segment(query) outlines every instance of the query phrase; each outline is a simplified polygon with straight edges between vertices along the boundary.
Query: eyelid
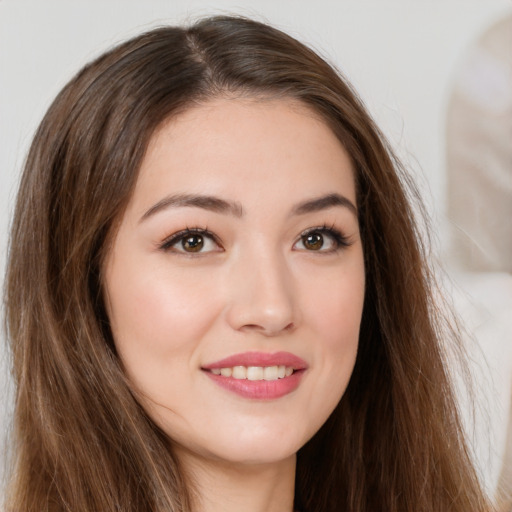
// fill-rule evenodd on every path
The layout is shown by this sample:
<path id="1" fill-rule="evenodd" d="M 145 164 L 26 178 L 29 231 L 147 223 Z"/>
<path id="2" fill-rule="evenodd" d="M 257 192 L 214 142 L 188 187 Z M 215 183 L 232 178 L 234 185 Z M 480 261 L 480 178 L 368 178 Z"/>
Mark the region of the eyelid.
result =
<path id="1" fill-rule="evenodd" d="M 293 246 L 294 247 L 306 236 L 313 233 L 318 233 L 329 236 L 334 240 L 335 248 L 324 250 L 321 249 L 316 251 L 304 249 L 296 249 L 314 253 L 320 253 L 327 254 L 336 252 L 341 249 L 348 247 L 353 244 L 346 235 L 332 225 L 330 226 L 324 224 L 324 225 L 308 228 L 303 231 L 295 242 Z"/>
<path id="2" fill-rule="evenodd" d="M 209 250 L 205 251 L 191 252 L 176 249 L 173 247 L 186 237 L 192 234 L 198 234 L 211 240 L 222 252 L 224 249 L 218 237 L 206 228 L 188 228 L 176 232 L 165 238 L 157 247 L 165 252 L 172 252 L 191 257 L 204 255 L 215 251 Z M 341 231 L 333 226 L 323 225 L 308 228 L 301 232 L 299 236 L 293 245 L 293 249 L 306 236 L 313 233 L 318 233 L 331 238 L 335 246 L 329 249 L 320 250 L 296 249 L 302 251 L 327 254 L 335 252 L 343 248 L 349 247 L 353 243 Z"/>
<path id="3" fill-rule="evenodd" d="M 182 255 L 191 256 L 201 256 L 199 255 L 210 253 L 216 251 L 198 251 L 197 253 L 178 250 L 173 247 L 188 235 L 198 234 L 213 241 L 221 250 L 223 248 L 217 236 L 206 228 L 186 228 L 176 232 L 165 238 L 159 245 L 159 249 L 164 251 L 177 253 Z"/>

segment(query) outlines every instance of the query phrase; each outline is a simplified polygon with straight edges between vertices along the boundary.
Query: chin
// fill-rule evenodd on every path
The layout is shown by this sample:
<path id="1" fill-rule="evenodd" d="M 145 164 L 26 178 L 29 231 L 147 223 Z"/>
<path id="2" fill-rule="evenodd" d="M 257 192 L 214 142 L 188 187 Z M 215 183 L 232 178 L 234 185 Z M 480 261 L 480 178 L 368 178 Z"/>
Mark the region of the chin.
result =
<path id="1" fill-rule="evenodd" d="M 283 446 L 278 443 L 268 443 L 265 445 L 262 444 L 258 447 L 237 446 L 233 445 L 225 450 L 216 449 L 212 455 L 216 460 L 220 460 L 230 464 L 248 466 L 274 465 L 294 458 L 300 446 L 289 447 L 288 449 L 283 449 Z"/>
<path id="2" fill-rule="evenodd" d="M 302 436 L 287 435 L 284 439 L 280 433 L 274 431 L 256 432 L 247 430 L 244 432 L 230 433 L 226 436 L 213 436 L 208 439 L 200 440 L 192 443 L 175 438 L 174 448 L 178 456 L 182 453 L 197 459 L 209 460 L 213 462 L 222 462 L 233 465 L 241 465 L 248 466 L 274 464 L 293 459 L 298 450 L 308 441 Z"/>

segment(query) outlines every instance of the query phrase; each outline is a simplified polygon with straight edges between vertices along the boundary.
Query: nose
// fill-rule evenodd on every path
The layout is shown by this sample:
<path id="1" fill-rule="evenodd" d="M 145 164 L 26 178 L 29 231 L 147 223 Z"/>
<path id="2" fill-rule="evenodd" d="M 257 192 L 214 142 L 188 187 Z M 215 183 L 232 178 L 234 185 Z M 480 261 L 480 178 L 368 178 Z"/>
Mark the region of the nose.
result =
<path id="1" fill-rule="evenodd" d="M 231 270 L 229 280 L 229 295 L 230 299 L 227 312 L 227 320 L 233 329 L 244 332 L 253 332 L 269 337 L 292 331 L 296 328 L 298 321 L 297 300 L 293 277 L 284 255 L 274 254 L 260 251 L 251 257 L 240 257 Z"/>

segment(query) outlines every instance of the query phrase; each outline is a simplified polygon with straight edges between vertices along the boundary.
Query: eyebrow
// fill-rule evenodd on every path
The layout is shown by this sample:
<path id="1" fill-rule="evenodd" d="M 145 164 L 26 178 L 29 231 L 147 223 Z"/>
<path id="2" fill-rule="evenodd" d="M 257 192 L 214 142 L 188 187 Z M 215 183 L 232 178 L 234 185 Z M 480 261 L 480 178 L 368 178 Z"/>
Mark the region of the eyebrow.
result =
<path id="1" fill-rule="evenodd" d="M 144 213 L 139 222 L 141 222 L 161 211 L 173 207 L 193 207 L 200 208 L 218 213 L 229 213 L 240 218 L 243 214 L 243 209 L 241 204 L 237 202 L 227 201 L 214 196 L 204 195 L 178 194 L 165 197 L 150 208 Z"/>
<path id="2" fill-rule="evenodd" d="M 161 211 L 169 208 L 178 207 L 193 207 L 200 208 L 218 213 L 231 214 L 237 217 L 242 217 L 244 212 L 241 203 L 234 201 L 228 201 L 214 196 L 206 195 L 178 194 L 165 197 L 147 210 L 138 221 L 141 222 Z M 290 215 L 303 215 L 309 213 L 321 211 L 333 207 L 345 207 L 357 217 L 357 207 L 346 197 L 336 193 L 332 193 L 302 202 L 294 206 Z"/>
<path id="3" fill-rule="evenodd" d="M 344 196 L 336 193 L 330 194 L 304 201 L 295 206 L 292 211 L 292 215 L 301 215 L 309 213 L 321 211 L 333 207 L 344 207 L 346 208 L 357 217 L 358 214 L 357 209 L 353 202 Z"/>

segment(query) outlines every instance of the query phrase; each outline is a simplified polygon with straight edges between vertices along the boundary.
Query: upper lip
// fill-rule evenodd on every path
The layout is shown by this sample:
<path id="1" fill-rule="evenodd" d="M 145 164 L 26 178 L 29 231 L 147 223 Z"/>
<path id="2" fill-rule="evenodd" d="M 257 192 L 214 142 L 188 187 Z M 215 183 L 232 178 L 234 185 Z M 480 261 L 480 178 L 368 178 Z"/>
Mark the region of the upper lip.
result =
<path id="1" fill-rule="evenodd" d="M 272 353 L 258 352 L 245 352 L 243 353 L 235 354 L 209 364 L 202 366 L 202 368 L 208 370 L 220 368 L 227 368 L 237 366 L 254 366 L 258 367 L 281 366 L 291 367 L 296 370 L 306 369 L 308 365 L 303 359 L 289 352 L 276 352 Z"/>

